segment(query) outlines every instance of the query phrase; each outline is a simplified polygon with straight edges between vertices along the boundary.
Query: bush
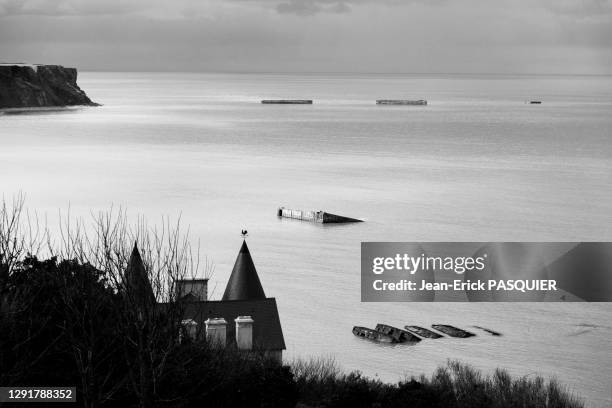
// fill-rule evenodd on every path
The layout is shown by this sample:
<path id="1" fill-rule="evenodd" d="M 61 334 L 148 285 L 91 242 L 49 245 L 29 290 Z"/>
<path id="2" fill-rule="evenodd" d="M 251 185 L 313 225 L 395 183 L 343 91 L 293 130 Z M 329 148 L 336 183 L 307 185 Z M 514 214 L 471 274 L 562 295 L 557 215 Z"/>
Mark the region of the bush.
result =
<path id="1" fill-rule="evenodd" d="M 582 408 L 584 404 L 559 386 L 553 379 L 547 383 L 540 377 L 513 379 L 506 371 L 498 369 L 492 376 L 484 376 L 471 366 L 455 361 L 449 361 L 446 366 L 439 367 L 430 379 L 424 376 L 413 378 L 394 384 L 388 384 L 364 377 L 358 371 L 344 375 L 332 359 L 308 361 L 298 360 L 292 366 L 300 396 L 300 401 L 304 406 L 319 407 L 368 407 L 453 408 L 517 408 Z"/>
<path id="2" fill-rule="evenodd" d="M 152 366 L 161 372 L 142 378 L 151 380 L 144 389 L 150 389 L 153 397 L 145 405 L 130 379 L 127 364 L 138 357 L 125 354 L 132 348 L 126 348 L 126 327 L 121 320 L 134 314 L 125 308 L 129 306 L 104 278 L 104 274 L 89 265 L 71 261 L 58 262 L 56 258 L 40 261 L 35 257 L 28 257 L 15 265 L 10 275 L 3 275 L 0 285 L 0 383 L 4 385 L 77 386 L 77 397 L 83 406 L 116 405 L 129 406 L 206 407 L 262 407 L 277 408 L 294 407 L 297 402 L 297 387 L 290 368 L 255 353 L 243 353 L 231 348 L 223 350 L 210 349 L 206 342 L 179 344 L 177 333 L 159 330 L 155 337 L 149 335 L 148 356 L 163 356 L 163 361 L 155 361 Z M 164 323 L 166 318 L 162 310 L 153 321 Z M 175 347 L 167 348 L 169 343 L 175 343 Z"/>
<path id="3" fill-rule="evenodd" d="M 191 343 L 183 346 L 174 354 L 169 357 L 171 369 L 167 372 L 159 386 L 160 400 L 173 401 L 172 407 L 265 407 L 274 408 L 295 407 L 299 395 L 290 368 L 265 357 L 254 354 L 245 354 L 231 348 L 223 350 L 210 349 L 206 343 Z"/>

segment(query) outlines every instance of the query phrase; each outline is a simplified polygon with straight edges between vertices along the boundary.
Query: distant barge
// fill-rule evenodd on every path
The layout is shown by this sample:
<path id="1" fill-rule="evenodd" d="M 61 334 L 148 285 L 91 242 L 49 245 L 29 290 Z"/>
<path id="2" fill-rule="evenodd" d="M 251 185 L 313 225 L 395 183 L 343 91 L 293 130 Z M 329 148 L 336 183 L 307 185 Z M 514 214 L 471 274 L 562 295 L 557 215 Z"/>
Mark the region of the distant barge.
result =
<path id="1" fill-rule="evenodd" d="M 322 211 L 305 211 L 288 209 L 284 207 L 279 207 L 276 214 L 280 217 L 295 219 L 319 223 L 343 223 L 364 222 L 361 220 L 352 218 L 329 213 Z"/>
<path id="2" fill-rule="evenodd" d="M 381 100 L 376 100 L 376 104 L 381 105 L 427 105 L 427 101 L 425 100 L 399 100 L 379 99 Z"/>
<path id="3" fill-rule="evenodd" d="M 313 104 L 313 100 L 294 100 L 280 99 L 278 100 L 262 100 L 261 103 L 264 104 Z"/>

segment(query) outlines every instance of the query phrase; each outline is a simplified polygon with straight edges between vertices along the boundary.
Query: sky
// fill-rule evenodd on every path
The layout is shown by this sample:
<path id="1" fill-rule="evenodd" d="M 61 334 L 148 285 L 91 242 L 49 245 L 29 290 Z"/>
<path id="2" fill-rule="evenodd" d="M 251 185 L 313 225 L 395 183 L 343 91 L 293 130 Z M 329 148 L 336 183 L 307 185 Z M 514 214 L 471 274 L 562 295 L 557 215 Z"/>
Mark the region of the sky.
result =
<path id="1" fill-rule="evenodd" d="M 612 74 L 612 0 L 247 0 L 0 0 L 0 62 L 17 62 L 59 64 L 89 71 L 285 72 L 429 73 L 574 74 Z"/>

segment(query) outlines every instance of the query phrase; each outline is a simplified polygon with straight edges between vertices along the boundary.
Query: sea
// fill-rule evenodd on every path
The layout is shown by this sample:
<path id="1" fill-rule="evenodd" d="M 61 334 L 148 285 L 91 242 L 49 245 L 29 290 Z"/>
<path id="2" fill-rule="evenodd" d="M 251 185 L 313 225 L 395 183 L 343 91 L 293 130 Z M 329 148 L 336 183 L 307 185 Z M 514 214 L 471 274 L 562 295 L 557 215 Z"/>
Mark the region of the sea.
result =
<path id="1" fill-rule="evenodd" d="M 61 213 L 90 219 L 98 211 L 125 209 L 131 219 L 145 218 L 152 225 L 179 219 L 202 256 L 200 276 L 208 275 L 210 298 L 220 299 L 242 241 L 241 229 L 248 230 L 247 241 L 267 297 L 276 297 L 287 348 L 283 359 L 331 357 L 345 370 L 358 370 L 371 377 L 390 382 L 433 372 L 449 360 L 461 360 L 488 374 L 503 367 L 516 376 L 555 378 L 592 407 L 612 407 L 612 303 L 361 303 L 360 298 L 360 246 L 363 241 L 612 241 L 612 76 L 305 74 L 127 73 L 79 72 L 79 84 L 100 107 L 0 115 L 0 188 L 5 200 L 25 193 L 27 209 L 54 228 Z M 380 322 L 396 326 L 446 323 L 477 332 L 476 338 L 425 340 L 415 345 L 380 345 L 355 337 L 350 330 L 356 325 L 371 327 Z M 324 225 L 276 217 L 278 207 L 323 211 L 366 220 L 359 224 Z M 376 106 L 375 99 L 427 99 L 428 106 Z M 314 99 L 313 105 L 261 105 L 260 99 Z M 473 328 L 476 324 L 503 333 L 499 338 Z"/>

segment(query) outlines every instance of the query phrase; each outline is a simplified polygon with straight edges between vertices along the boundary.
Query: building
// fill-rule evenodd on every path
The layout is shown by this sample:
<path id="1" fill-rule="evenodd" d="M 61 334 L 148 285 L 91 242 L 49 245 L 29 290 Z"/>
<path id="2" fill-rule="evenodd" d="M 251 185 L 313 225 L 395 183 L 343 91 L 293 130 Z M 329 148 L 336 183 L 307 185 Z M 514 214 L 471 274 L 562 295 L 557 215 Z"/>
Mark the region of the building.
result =
<path id="1" fill-rule="evenodd" d="M 275 298 L 266 297 L 246 242 L 243 241 L 221 301 L 208 300 L 208 279 L 183 279 L 176 282 L 176 298 L 184 307 L 183 323 L 185 334 L 195 340 L 206 338 L 210 342 L 218 347 L 231 347 L 261 353 L 282 362 L 282 353 L 286 348 Z M 151 286 L 147 279 L 142 279 L 146 274 L 140 255 L 135 245 L 125 276 L 128 284 L 143 293 L 143 297 L 148 298 L 152 295 Z"/>

